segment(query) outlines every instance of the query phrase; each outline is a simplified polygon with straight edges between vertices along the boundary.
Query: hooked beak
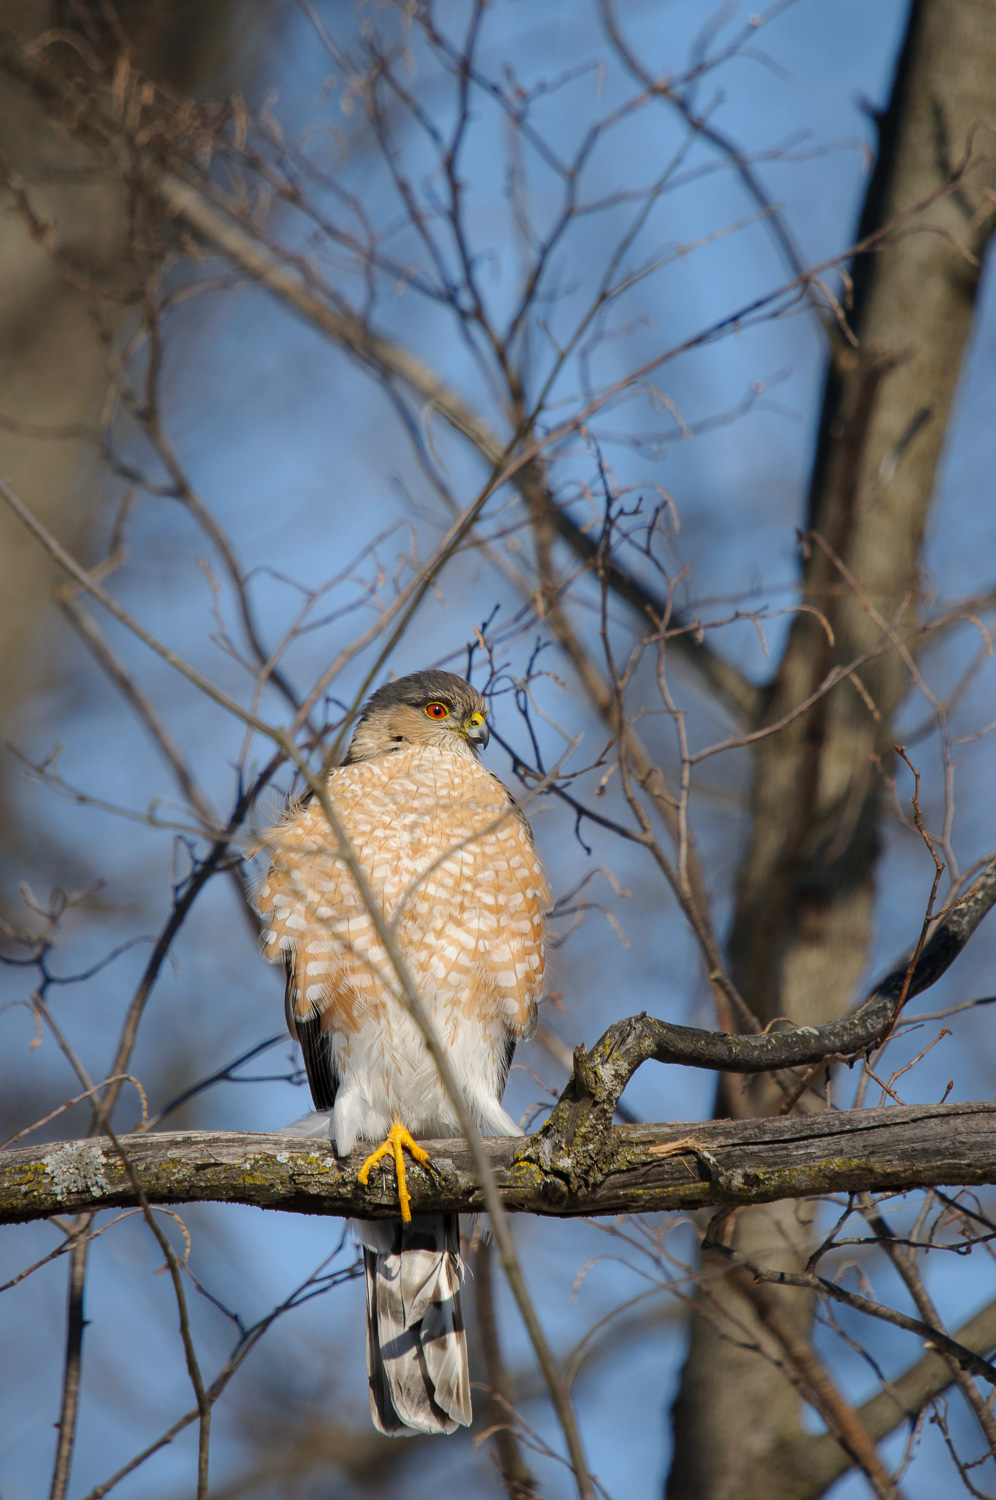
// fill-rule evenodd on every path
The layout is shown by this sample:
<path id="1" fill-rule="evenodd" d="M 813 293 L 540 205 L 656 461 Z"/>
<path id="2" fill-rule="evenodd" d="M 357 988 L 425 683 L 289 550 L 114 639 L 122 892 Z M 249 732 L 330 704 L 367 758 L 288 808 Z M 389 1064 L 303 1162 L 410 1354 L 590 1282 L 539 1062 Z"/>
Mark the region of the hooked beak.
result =
<path id="1" fill-rule="evenodd" d="M 481 749 L 487 748 L 490 737 L 488 726 L 482 715 L 474 713 L 466 722 L 464 726 L 464 731 L 466 738 Z"/>

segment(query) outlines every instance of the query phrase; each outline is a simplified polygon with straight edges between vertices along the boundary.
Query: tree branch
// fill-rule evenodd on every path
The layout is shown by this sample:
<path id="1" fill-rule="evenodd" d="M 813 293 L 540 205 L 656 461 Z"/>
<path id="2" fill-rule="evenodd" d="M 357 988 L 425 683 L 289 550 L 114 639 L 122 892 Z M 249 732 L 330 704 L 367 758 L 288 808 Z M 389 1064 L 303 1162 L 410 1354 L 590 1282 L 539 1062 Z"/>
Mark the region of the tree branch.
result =
<path id="1" fill-rule="evenodd" d="M 905 1422 L 913 1422 L 928 1403 L 952 1384 L 954 1379 L 948 1357 L 932 1348 L 902 1374 L 892 1380 L 858 1410 L 862 1425 L 877 1443 Z M 818 1500 L 850 1466 L 850 1459 L 831 1434 L 809 1434 L 792 1442 L 785 1456 L 785 1467 L 793 1476 L 793 1494 L 799 1500 Z M 990 1303 L 955 1331 L 954 1337 L 960 1346 L 984 1357 L 996 1347 L 996 1303 Z"/>
<path id="2" fill-rule="evenodd" d="M 897 966 L 854 1015 L 822 1027 L 746 1036 L 682 1027 L 642 1015 L 613 1024 L 591 1051 L 575 1049 L 574 1073 L 543 1131 L 527 1140 L 483 1141 L 502 1203 L 511 1210 L 568 1215 L 663 1210 L 806 1197 L 829 1192 L 881 1191 L 996 1182 L 996 1104 L 973 1104 L 829 1113 L 816 1119 L 749 1120 L 682 1127 L 611 1127 L 615 1104 L 637 1066 L 649 1059 L 734 1072 L 755 1073 L 857 1055 L 882 1042 L 895 1023 L 899 1004 L 927 988 L 946 971 L 996 900 L 996 856 L 992 857 L 965 896 L 942 914 L 916 963 Z M 293 1136 L 183 1133 L 128 1136 L 122 1144 L 149 1204 L 220 1199 L 300 1212 L 377 1217 L 397 1212 L 393 1187 L 361 1189 L 354 1178 L 360 1160 L 339 1163 L 325 1143 L 302 1149 Z M 9 1151 L 0 1158 L 0 1223 L 134 1203 L 135 1189 L 119 1158 L 94 1139 Z M 476 1212 L 485 1205 L 468 1144 L 449 1140 L 434 1147 L 437 1175 L 414 1172 L 416 1212 Z M 938 1118 L 952 1122 L 941 1146 L 921 1124 Z M 716 1149 L 732 1153 L 720 1165 L 713 1154 Z M 912 1133 L 897 1146 L 896 1131 Z"/>
<path id="3" fill-rule="evenodd" d="M 530 1159 L 547 1169 L 556 1164 L 571 1177 L 585 1182 L 596 1168 L 604 1136 L 611 1125 L 616 1104 L 631 1076 L 644 1061 L 652 1060 L 734 1073 L 755 1074 L 857 1057 L 882 1043 L 893 1029 L 903 1004 L 935 983 L 950 966 L 996 901 L 996 859 L 993 855 L 964 897 L 941 914 L 917 961 L 905 960 L 877 985 L 862 1006 L 848 1016 L 821 1026 L 743 1036 L 675 1025 L 642 1014 L 611 1025 L 589 1054 L 582 1045 L 574 1050 L 574 1072 L 554 1110 L 530 1150 Z"/>
<path id="4" fill-rule="evenodd" d="M 861 1468 L 878 1500 L 900 1500 L 898 1488 L 879 1457 L 874 1442 L 854 1408 L 846 1401 L 829 1372 L 815 1353 L 812 1343 L 786 1314 L 770 1286 L 761 1281 L 751 1282 L 744 1272 L 737 1278 L 758 1311 L 761 1321 L 778 1342 L 785 1356 L 806 1388 L 810 1402 L 827 1423 L 835 1443 L 854 1464 Z"/>
<path id="5" fill-rule="evenodd" d="M 240 220 L 238 208 L 217 186 L 202 181 L 197 169 L 173 154 L 174 171 L 168 170 L 152 145 L 135 158 L 146 188 L 172 218 L 183 222 L 200 239 L 340 346 L 389 387 L 396 381 L 406 386 L 428 411 L 434 409 L 479 452 L 488 464 L 502 466 L 507 456 L 506 443 L 452 385 L 441 378 L 431 366 L 397 340 L 376 332 L 366 319 L 354 313 L 298 257 L 286 256 Z M 31 90 L 55 119 L 72 118 L 74 131 L 100 153 L 114 158 L 131 151 L 131 143 L 117 120 L 101 108 L 96 95 L 29 56 L 11 40 L 0 38 L 0 70 Z M 762 691 L 693 633 L 674 636 L 671 649 L 706 682 L 737 722 L 752 728 L 762 707 Z M 612 560 L 605 569 L 610 588 L 637 613 L 642 622 L 667 614 L 665 599 Z M 558 532 L 580 559 L 590 564 L 594 555 L 590 537 L 543 491 Z M 529 473 L 521 470 L 512 479 L 519 489 L 530 486 Z"/>
<path id="6" fill-rule="evenodd" d="M 832 1112 L 814 1116 L 697 1124 L 692 1137 L 686 1124 L 614 1127 L 606 1133 L 596 1170 L 573 1174 L 560 1162 L 546 1169 L 535 1161 L 535 1137 L 489 1139 L 484 1144 L 505 1209 L 558 1217 L 668 1211 L 803 1198 L 829 1193 L 898 1192 L 933 1186 L 971 1186 L 996 1183 L 996 1103 L 980 1102 Z M 287 1135 L 214 1132 L 168 1132 L 118 1137 L 149 1205 L 202 1201 L 236 1202 L 297 1213 L 376 1218 L 397 1216 L 396 1190 L 388 1172 L 363 1189 L 356 1180 L 361 1155 L 338 1160 L 329 1144 Z M 135 1188 L 115 1147 L 93 1138 L 0 1152 L 0 1223 L 135 1204 Z M 438 1172 L 409 1168 L 414 1213 L 477 1212 L 484 1208 L 483 1193 L 465 1141 L 426 1142 Z"/>

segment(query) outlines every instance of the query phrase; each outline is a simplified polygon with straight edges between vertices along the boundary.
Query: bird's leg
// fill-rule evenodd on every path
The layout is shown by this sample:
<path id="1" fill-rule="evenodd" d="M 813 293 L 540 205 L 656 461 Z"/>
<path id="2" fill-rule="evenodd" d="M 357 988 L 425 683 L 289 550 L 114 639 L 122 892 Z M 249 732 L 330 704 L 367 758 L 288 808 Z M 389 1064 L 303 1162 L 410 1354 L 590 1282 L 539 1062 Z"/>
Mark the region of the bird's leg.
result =
<path id="1" fill-rule="evenodd" d="M 423 1166 L 431 1168 L 431 1160 L 427 1152 L 416 1143 L 407 1129 L 401 1122 L 395 1120 L 385 1141 L 366 1158 L 358 1174 L 358 1182 L 367 1187 L 370 1170 L 391 1153 L 395 1163 L 398 1195 L 403 1222 L 411 1222 L 410 1198 L 406 1182 L 406 1172 L 403 1153 L 405 1149 Z"/>

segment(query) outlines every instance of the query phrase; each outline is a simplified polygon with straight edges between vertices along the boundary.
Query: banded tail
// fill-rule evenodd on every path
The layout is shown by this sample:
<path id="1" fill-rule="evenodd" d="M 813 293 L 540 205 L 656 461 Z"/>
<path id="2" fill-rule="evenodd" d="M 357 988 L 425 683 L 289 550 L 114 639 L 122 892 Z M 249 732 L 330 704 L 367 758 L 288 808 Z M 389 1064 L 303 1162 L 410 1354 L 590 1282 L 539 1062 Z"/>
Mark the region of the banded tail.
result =
<path id="1" fill-rule="evenodd" d="M 388 1435 L 401 1435 L 410 1430 L 428 1433 L 449 1433 L 472 1422 L 468 1357 L 461 1299 L 461 1264 L 457 1216 L 420 1216 L 405 1224 L 399 1221 L 353 1222 L 364 1246 L 367 1312 L 367 1363 L 371 1412 L 375 1426 Z"/>

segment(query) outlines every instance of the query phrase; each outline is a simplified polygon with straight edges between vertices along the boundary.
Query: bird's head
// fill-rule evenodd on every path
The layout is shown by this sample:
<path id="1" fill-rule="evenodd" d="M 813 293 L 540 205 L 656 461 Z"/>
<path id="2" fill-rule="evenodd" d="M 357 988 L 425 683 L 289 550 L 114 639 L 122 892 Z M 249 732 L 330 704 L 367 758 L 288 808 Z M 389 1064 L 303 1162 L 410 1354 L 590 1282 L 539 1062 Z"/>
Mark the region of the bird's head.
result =
<path id="1" fill-rule="evenodd" d="M 425 670 L 402 678 L 377 690 L 365 704 L 346 757 L 346 763 L 354 763 L 393 751 L 403 744 L 428 744 L 476 756 L 488 743 L 489 733 L 486 721 L 487 705 L 480 693 L 466 680 L 448 672 Z"/>

